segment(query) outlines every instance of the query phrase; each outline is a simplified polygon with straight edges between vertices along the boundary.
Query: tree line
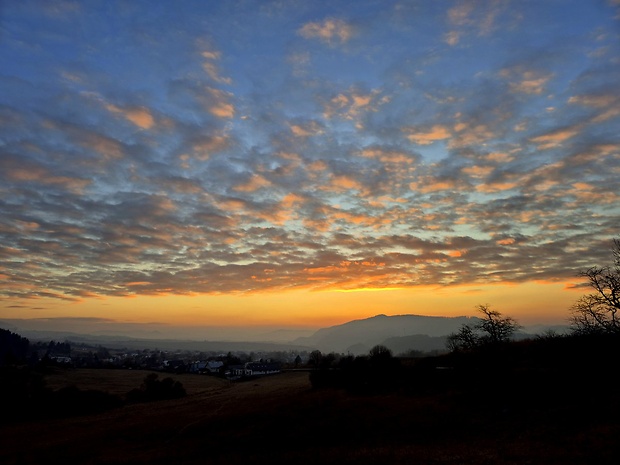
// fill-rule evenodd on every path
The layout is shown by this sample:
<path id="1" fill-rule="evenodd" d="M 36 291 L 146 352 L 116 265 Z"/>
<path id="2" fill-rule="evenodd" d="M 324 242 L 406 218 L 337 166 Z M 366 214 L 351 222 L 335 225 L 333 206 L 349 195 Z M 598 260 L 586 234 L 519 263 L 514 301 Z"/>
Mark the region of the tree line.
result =
<path id="1" fill-rule="evenodd" d="M 550 397 L 555 392 L 567 392 L 566 386 L 588 390 L 595 379 L 603 383 L 611 383 L 610 373 L 615 375 L 615 370 L 609 368 L 616 365 L 620 346 L 620 323 L 618 319 L 620 307 L 620 239 L 613 239 L 611 265 L 592 267 L 578 274 L 587 279 L 592 292 L 581 297 L 569 310 L 570 332 L 566 336 L 548 332 L 531 340 L 517 341 L 512 338 L 520 326 L 517 321 L 494 310 L 487 304 L 476 307 L 480 315 L 475 323 L 466 324 L 447 338 L 448 354 L 420 357 L 414 360 L 393 357 L 390 351 L 382 346 L 375 346 L 368 355 L 356 357 L 334 353 L 326 354 L 316 351 L 310 354 L 309 364 L 312 368 L 310 380 L 314 388 L 335 387 L 358 393 L 381 393 L 389 391 L 424 393 L 454 389 L 472 394 L 484 392 L 482 403 L 503 395 L 526 398 L 535 403 L 542 382 Z"/>

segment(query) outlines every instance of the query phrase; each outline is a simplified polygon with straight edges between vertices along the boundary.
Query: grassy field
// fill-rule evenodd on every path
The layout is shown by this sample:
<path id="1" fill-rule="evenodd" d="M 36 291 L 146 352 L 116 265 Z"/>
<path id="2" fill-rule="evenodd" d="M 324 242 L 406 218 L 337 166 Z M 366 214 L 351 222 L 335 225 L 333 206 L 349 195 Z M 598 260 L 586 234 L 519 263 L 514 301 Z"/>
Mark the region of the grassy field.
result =
<path id="1" fill-rule="evenodd" d="M 232 383 L 218 378 L 194 375 L 172 375 L 186 387 L 188 396 L 181 399 L 123 406 L 97 415 L 25 422 L 0 427 L 0 464 L 93 464 L 258 464 L 515 464 L 617 464 L 620 457 L 618 443 L 619 421 L 579 404 L 544 409 L 481 411 L 462 399 L 455 400 L 450 394 L 419 396 L 395 395 L 356 396 L 334 389 L 313 390 L 305 372 L 289 372 L 245 382 Z M 47 385 L 55 389 L 72 384 L 82 389 L 98 389 L 121 395 L 138 386 L 148 372 L 115 370 L 68 370 L 57 370 L 46 378 Z"/>
<path id="2" fill-rule="evenodd" d="M 70 385 L 74 385 L 82 390 L 95 389 L 122 396 L 132 389 L 138 388 L 149 371 L 135 370 L 91 369 L 86 368 L 82 369 L 57 369 L 45 377 L 46 385 L 55 390 Z M 211 391 L 229 385 L 228 381 L 213 377 L 184 374 L 178 374 L 158 373 L 159 378 L 172 377 L 182 383 L 188 394 L 192 395 L 207 391 Z"/>

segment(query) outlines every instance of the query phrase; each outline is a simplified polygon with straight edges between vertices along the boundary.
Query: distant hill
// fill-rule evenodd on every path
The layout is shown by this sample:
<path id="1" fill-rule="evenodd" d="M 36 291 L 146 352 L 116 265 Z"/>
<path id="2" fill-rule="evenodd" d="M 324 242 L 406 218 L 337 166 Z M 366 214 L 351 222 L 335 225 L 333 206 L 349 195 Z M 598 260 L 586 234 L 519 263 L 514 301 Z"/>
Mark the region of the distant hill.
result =
<path id="1" fill-rule="evenodd" d="M 396 337 L 388 338 L 381 343 L 391 350 L 394 355 L 404 354 L 411 351 L 428 352 L 432 352 L 436 351 L 441 352 L 447 350 L 447 336 L 410 335 L 412 336 Z"/>
<path id="2" fill-rule="evenodd" d="M 396 355 L 411 351 L 431 352 L 444 350 L 447 335 L 456 332 L 465 324 L 475 324 L 477 317 L 439 317 L 407 314 L 393 316 L 379 315 L 317 330 L 309 335 L 308 330 L 286 329 L 259 332 L 253 334 L 246 329 L 247 340 L 239 333 L 236 340 L 212 340 L 213 328 L 205 327 L 203 337 L 197 338 L 195 332 L 184 337 L 179 333 L 165 337 L 167 327 L 161 327 L 161 331 L 137 332 L 143 336 L 134 337 L 122 333 L 123 328 L 80 332 L 58 329 L 67 320 L 70 324 L 72 319 L 61 319 L 51 322 L 31 320 L 0 320 L 0 327 L 12 330 L 34 341 L 47 341 L 52 340 L 99 345 L 110 348 L 178 350 L 219 351 L 294 351 L 298 352 L 317 349 L 325 352 L 350 353 L 354 355 L 367 354 L 372 347 L 378 344 L 386 345 Z M 551 330 L 557 333 L 564 333 L 567 327 L 538 325 L 526 328 L 516 334 L 514 338 L 525 338 Z M 48 325 L 50 329 L 41 329 Z"/>
<path id="3" fill-rule="evenodd" d="M 51 331 L 19 330 L 20 334 L 33 341 L 67 341 L 78 344 L 97 345 L 112 349 L 140 350 L 145 349 L 176 350 L 225 352 L 232 351 L 248 352 L 257 351 L 301 351 L 308 349 L 299 345 L 273 342 L 237 341 L 219 341 L 176 339 L 157 339 L 135 338 L 119 335 L 82 334 L 64 331 Z"/>
<path id="4" fill-rule="evenodd" d="M 355 355 L 365 353 L 375 345 L 380 344 L 398 346 L 398 350 L 391 349 L 396 353 L 411 350 L 429 351 L 445 347 L 445 336 L 459 330 L 463 324 L 470 324 L 477 319 L 469 317 L 440 317 L 413 315 L 400 315 L 394 316 L 378 315 L 370 318 L 351 321 L 343 324 L 321 329 L 315 332 L 312 336 L 296 338 L 292 343 L 316 348 L 325 352 L 351 353 Z M 405 338 L 397 342 L 396 338 Z M 415 345 L 406 348 L 409 343 Z M 390 344 L 385 343 L 391 339 Z"/>

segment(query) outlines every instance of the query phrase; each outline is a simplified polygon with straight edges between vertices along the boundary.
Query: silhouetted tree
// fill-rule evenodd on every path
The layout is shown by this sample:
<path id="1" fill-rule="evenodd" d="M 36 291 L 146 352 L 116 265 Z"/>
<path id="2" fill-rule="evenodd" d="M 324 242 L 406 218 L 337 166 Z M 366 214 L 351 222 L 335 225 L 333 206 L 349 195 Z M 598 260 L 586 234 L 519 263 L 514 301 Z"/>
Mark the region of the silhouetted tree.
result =
<path id="1" fill-rule="evenodd" d="M 475 329 L 472 325 L 464 324 L 457 333 L 448 334 L 446 345 L 450 351 L 465 350 L 471 350 L 475 348 L 479 345 L 479 337 L 476 333 Z"/>
<path id="2" fill-rule="evenodd" d="M 170 376 L 159 381 L 157 373 L 151 373 L 145 377 L 140 388 L 131 390 L 127 393 L 126 397 L 129 402 L 144 402 L 160 400 L 181 398 L 185 396 L 186 392 L 183 386 L 179 381 L 174 381 Z"/>
<path id="3" fill-rule="evenodd" d="M 331 353 L 321 355 L 319 366 L 319 369 L 328 370 L 336 365 L 339 359 L 339 354 L 333 352 L 329 352 Z"/>
<path id="4" fill-rule="evenodd" d="M 56 342 L 53 340 L 49 342 L 47 349 L 46 355 L 50 357 L 57 356 L 67 356 L 67 357 L 71 355 L 71 346 L 68 341 L 62 342 Z"/>
<path id="5" fill-rule="evenodd" d="M 396 389 L 400 384 L 401 368 L 400 359 L 393 357 L 390 349 L 383 345 L 376 345 L 370 351 L 368 355 L 361 355 L 357 356 L 332 353 L 321 355 L 317 368 L 311 371 L 309 380 L 314 388 L 343 388 L 352 393 L 369 394 L 377 394 Z"/>
<path id="6" fill-rule="evenodd" d="M 312 366 L 313 368 L 318 369 L 321 363 L 322 358 L 322 354 L 321 351 L 317 350 L 313 350 L 310 354 L 309 356 L 308 365 Z"/>
<path id="7" fill-rule="evenodd" d="M 574 332 L 580 334 L 598 334 L 602 333 L 613 334 L 620 334 L 620 322 L 618 318 L 618 311 L 620 311 L 620 239 L 614 239 L 612 248 L 613 264 L 609 266 L 599 267 L 595 266 L 579 273 L 579 275 L 588 279 L 589 285 L 595 292 L 582 296 L 571 308 L 571 325 Z"/>
<path id="8" fill-rule="evenodd" d="M 484 316 L 477 327 L 483 332 L 482 341 L 484 343 L 496 344 L 508 341 L 510 338 L 519 327 L 516 321 L 510 317 L 502 317 L 501 312 L 490 310 L 489 305 L 479 305 L 478 309 Z"/>
<path id="9" fill-rule="evenodd" d="M 503 317 L 501 313 L 495 310 L 491 310 L 489 304 L 485 305 L 480 305 L 476 308 L 483 316 L 478 322 L 472 325 L 463 325 L 459 332 L 448 335 L 447 344 L 450 351 L 464 350 L 471 350 L 482 346 L 495 345 L 508 341 L 514 333 L 519 327 L 518 323 L 511 317 Z"/>
<path id="10" fill-rule="evenodd" d="M 240 365 L 243 363 L 242 359 L 238 356 L 229 351 L 226 355 L 225 357 L 218 357 L 217 360 L 224 362 L 225 367 L 227 367 L 233 365 Z M 201 358 L 205 358 L 207 357 L 203 357 Z"/>
<path id="11" fill-rule="evenodd" d="M 7 364 L 11 364 L 16 362 L 25 360 L 29 350 L 29 341 L 28 339 L 8 330 L 0 329 L 0 366 Z"/>
<path id="12" fill-rule="evenodd" d="M 392 351 L 384 345 L 375 345 L 369 352 L 370 359 L 374 361 L 381 361 L 388 360 L 392 358 Z"/>

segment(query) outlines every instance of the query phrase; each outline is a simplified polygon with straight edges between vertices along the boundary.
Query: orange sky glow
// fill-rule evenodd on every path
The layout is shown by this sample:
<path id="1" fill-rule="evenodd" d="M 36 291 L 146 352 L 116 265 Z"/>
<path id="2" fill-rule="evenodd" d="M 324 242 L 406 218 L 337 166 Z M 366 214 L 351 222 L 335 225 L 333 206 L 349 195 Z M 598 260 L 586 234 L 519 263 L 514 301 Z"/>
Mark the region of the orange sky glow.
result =
<path id="1" fill-rule="evenodd" d="M 620 4 L 617 0 L 544 2 L 451 0 L 300 2 L 296 1 L 152 2 L 147 0 L 90 2 L 32 0 L 2 3 L 0 28 L 0 320 L 35 320 L 57 329 L 109 329 L 108 324 L 146 325 L 162 338 L 178 327 L 318 328 L 376 315 L 473 316 L 483 303 L 523 324 L 567 324 L 570 306 L 587 290 L 578 272 L 608 262 L 612 241 L 620 232 Z"/>
<path id="2" fill-rule="evenodd" d="M 432 316 L 476 316 L 476 305 L 487 303 L 507 316 L 511 316 L 523 325 L 551 324 L 567 324 L 569 306 L 584 292 L 572 287 L 574 283 L 556 283 L 530 282 L 519 284 L 503 284 L 468 286 L 462 285 L 445 287 L 419 286 L 408 288 L 366 288 L 347 290 L 326 290 L 322 291 L 298 290 L 283 292 L 259 292 L 247 294 L 194 295 L 190 296 L 171 295 L 85 298 L 75 302 L 66 302 L 48 298 L 39 298 L 2 308 L 4 318 L 45 318 L 51 315 L 72 318 L 104 318 L 125 323 L 145 323 L 158 322 L 173 326 L 191 326 L 242 327 L 255 326 L 291 328 L 317 328 L 341 324 L 351 320 L 383 314 L 389 315 L 414 314 Z"/>

